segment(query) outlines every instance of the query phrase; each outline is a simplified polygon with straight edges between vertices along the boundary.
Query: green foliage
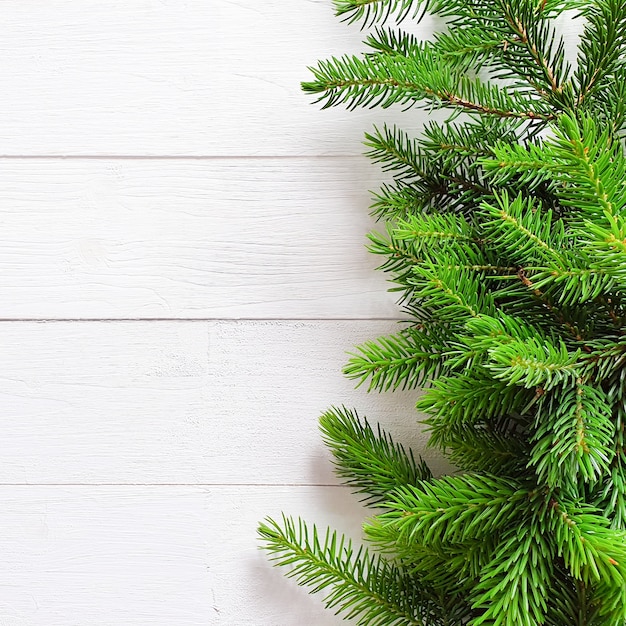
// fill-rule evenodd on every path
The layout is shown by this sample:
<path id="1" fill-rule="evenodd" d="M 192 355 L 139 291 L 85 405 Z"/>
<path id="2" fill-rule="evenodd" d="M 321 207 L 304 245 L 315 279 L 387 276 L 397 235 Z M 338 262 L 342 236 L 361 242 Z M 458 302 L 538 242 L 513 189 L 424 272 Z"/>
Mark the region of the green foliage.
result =
<path id="1" fill-rule="evenodd" d="M 442 451 L 459 472 L 438 478 L 411 451 L 349 409 L 330 409 L 321 417 L 321 429 L 341 480 L 377 509 L 364 526 L 371 553 L 328 531 L 323 540 L 301 521 L 267 522 L 259 529 L 267 549 L 300 583 L 327 593 L 327 604 L 362 624 L 413 624 L 437 626 L 626 626 L 626 160 L 623 138 L 626 115 L 626 0 L 335 0 L 337 15 L 375 29 L 365 37 L 366 53 L 320 61 L 303 87 L 326 107 L 421 106 L 450 112 L 444 123 L 428 123 L 418 136 L 387 125 L 365 134 L 367 153 L 388 179 L 374 196 L 372 212 L 384 225 L 369 236 L 369 250 L 381 258 L 408 319 L 398 333 L 363 343 L 350 357 L 343 373 L 374 391 L 421 389 L 417 405 L 430 436 L 429 445 Z M 425 11 L 441 18 L 442 29 L 426 41 L 384 23 L 423 17 Z M 583 26 L 574 69 L 553 18 L 567 12 Z"/>
<path id="2" fill-rule="evenodd" d="M 346 19 L 350 22 L 361 21 L 366 25 L 374 23 L 378 21 L 384 21 L 394 14 L 400 22 L 413 12 L 413 17 L 417 17 L 420 9 L 420 5 L 426 3 L 413 0 L 390 0 L 386 1 L 376 0 L 334 0 L 335 8 L 337 15 Z"/>
<path id="3" fill-rule="evenodd" d="M 259 533 L 276 564 L 291 567 L 288 575 L 294 577 L 301 584 L 311 586 L 313 593 L 326 591 L 325 605 L 343 614 L 346 619 L 357 618 L 359 626 L 423 626 L 425 617 L 435 610 L 434 602 L 417 583 L 413 577 L 380 557 L 372 556 L 362 547 L 354 550 L 351 541 L 328 529 L 321 540 L 315 525 L 311 529 L 302 521 L 284 517 L 282 526 L 269 518 L 260 526 Z"/>
<path id="4" fill-rule="evenodd" d="M 547 400 L 539 403 L 536 417 L 537 427 L 534 438 L 536 442 L 531 453 L 531 461 L 540 480 L 555 489 L 576 491 L 577 481 L 598 482 L 605 474 L 609 473 L 615 453 L 615 425 L 612 419 L 611 406 L 602 388 L 595 388 L 578 381 L 573 386 L 561 390 L 558 394 L 546 396 Z"/>
<path id="5" fill-rule="evenodd" d="M 501 87 L 450 69 L 433 44 L 419 42 L 409 55 L 381 53 L 368 55 L 364 57 L 348 56 L 321 61 L 317 67 L 310 68 L 315 80 L 303 83 L 303 90 L 313 94 L 322 93 L 319 99 L 325 108 L 340 104 L 344 104 L 353 109 L 359 106 L 380 106 L 385 108 L 397 103 L 414 107 L 422 100 L 431 107 L 465 111 L 470 114 L 544 122 L 555 118 L 546 103 L 532 92 Z"/>
<path id="6" fill-rule="evenodd" d="M 420 480 L 430 480 L 433 474 L 423 461 L 417 462 L 411 449 L 406 452 L 402 445 L 394 443 L 393 438 L 378 426 L 376 433 L 366 420 L 360 420 L 356 412 L 341 408 L 333 408 L 324 413 L 320 419 L 320 425 L 324 440 L 334 456 L 336 472 L 355 491 L 364 495 L 364 502 L 371 506 L 382 506 L 388 498 L 388 494 L 395 489 L 407 484 L 413 484 Z"/>

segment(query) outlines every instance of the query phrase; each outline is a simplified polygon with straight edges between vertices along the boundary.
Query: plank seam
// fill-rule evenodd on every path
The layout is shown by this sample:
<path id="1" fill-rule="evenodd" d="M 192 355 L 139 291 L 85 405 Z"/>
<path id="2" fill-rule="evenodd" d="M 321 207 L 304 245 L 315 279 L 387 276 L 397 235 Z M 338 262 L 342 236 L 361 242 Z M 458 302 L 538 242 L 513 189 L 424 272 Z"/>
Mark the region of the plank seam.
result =
<path id="1" fill-rule="evenodd" d="M 179 161 L 194 160 L 203 161 L 226 160 L 305 160 L 328 159 L 363 159 L 364 155 L 358 154 L 307 155 L 186 155 L 134 155 L 122 154 L 100 155 L 90 155 L 70 154 L 66 155 L 52 154 L 48 155 L 44 154 L 23 155 L 15 154 L 0 154 L 0 159 L 5 160 L 122 160 L 172 160 Z"/>
<path id="2" fill-rule="evenodd" d="M 220 322 L 340 322 L 390 322 L 394 321 L 403 322 L 409 322 L 409 318 L 391 317 L 370 317 L 364 318 L 330 317 L 319 318 L 315 317 L 297 318 L 270 318 L 266 317 L 258 318 L 175 318 L 162 317 L 160 318 L 0 318 L 0 323 L 70 323 L 81 322 L 85 323 L 98 322 L 114 323 L 121 322 L 197 322 L 201 323 Z"/>
<path id="3" fill-rule="evenodd" d="M 333 484 L 301 483 L 0 483 L 0 487 L 301 487 L 305 488 L 316 487 L 349 489 L 347 485 Z"/>

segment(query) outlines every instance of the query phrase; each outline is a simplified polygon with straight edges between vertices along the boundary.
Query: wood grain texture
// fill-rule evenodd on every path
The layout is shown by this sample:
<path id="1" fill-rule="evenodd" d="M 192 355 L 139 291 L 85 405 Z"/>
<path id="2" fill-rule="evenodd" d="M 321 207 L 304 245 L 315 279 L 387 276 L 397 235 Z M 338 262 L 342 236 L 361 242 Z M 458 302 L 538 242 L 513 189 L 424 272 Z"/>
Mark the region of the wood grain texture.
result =
<path id="1" fill-rule="evenodd" d="M 335 484 L 331 466 L 317 428 L 317 416 L 331 405 L 346 404 L 388 427 L 400 440 L 421 450 L 425 445 L 413 409 L 417 393 L 367 394 L 340 375 L 347 353 L 355 344 L 399 329 L 393 322 L 160 322 L 18 323 L 0 324 L 0 426 L 4 448 L 0 460 L 0 483 L 64 483 Z M 431 453 L 436 472 L 443 468 L 436 455 Z"/>
<path id="2" fill-rule="evenodd" d="M 4 626 L 291 626 L 298 624 L 322 626 L 346 623 L 324 610 L 318 597 L 311 597 L 272 568 L 258 548 L 255 527 L 268 514 L 278 518 L 282 510 L 323 526 L 330 525 L 358 540 L 359 524 L 366 514 L 344 488 L 220 487 L 30 487 L 0 487 L 0 549 L 4 571 L 0 584 L 0 623 Z"/>
<path id="3" fill-rule="evenodd" d="M 132 0 L 4 0 L 0 5 L 0 20 L 2 25 L 0 80 L 4 87 L 0 103 L 0 154 L 17 155 L 281 155 L 360 154 L 363 132 L 373 124 L 408 119 L 398 111 L 363 110 L 351 113 L 338 109 L 319 114 L 300 90 L 300 82 L 309 78 L 306 68 L 320 58 L 363 50 L 364 35 L 357 25 L 347 26 L 334 17 L 330 0 Z M 413 128 L 425 120 L 423 111 L 411 115 Z M 425 23 L 421 31 L 428 34 L 430 27 Z"/>
<path id="4" fill-rule="evenodd" d="M 0 318 L 349 318 L 398 317 L 398 310 L 383 273 L 373 271 L 379 260 L 367 252 L 365 235 L 375 225 L 368 216 L 369 192 L 380 184 L 380 172 L 362 158 L 332 159 L 221 159 L 205 161 L 181 160 L 0 160 L 0 301 Z"/>

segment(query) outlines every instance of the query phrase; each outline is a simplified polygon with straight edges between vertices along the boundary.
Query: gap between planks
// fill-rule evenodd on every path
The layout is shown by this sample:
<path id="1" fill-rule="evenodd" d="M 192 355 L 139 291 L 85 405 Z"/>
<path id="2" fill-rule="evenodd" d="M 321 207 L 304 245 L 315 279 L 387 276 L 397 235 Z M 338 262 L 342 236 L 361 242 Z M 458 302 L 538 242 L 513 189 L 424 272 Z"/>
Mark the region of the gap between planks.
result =
<path id="1" fill-rule="evenodd" d="M 326 317 L 322 318 L 314 317 L 271 318 L 265 317 L 233 318 L 187 318 L 150 317 L 146 318 L 0 318 L 0 323 L 54 323 L 81 322 L 85 323 L 94 322 L 105 322 L 109 323 L 122 322 L 193 322 L 200 323 L 225 322 L 308 322 L 409 322 L 409 318 L 393 317 Z"/>
<path id="2" fill-rule="evenodd" d="M 348 159 L 364 159 L 364 154 L 348 154 L 308 155 L 303 154 L 295 155 L 221 155 L 131 155 L 127 154 L 95 155 L 67 154 L 69 155 L 52 154 L 48 155 L 44 154 L 23 155 L 15 154 L 0 154 L 0 160 L 138 160 L 144 160 L 163 161 L 167 160 L 182 161 L 189 160 L 204 161 L 227 160 L 302 160 L 335 159 L 343 160 Z"/>
<path id="3" fill-rule="evenodd" d="M 242 488 L 246 487 L 261 488 L 274 488 L 287 487 L 292 488 L 296 487 L 303 488 L 328 488 L 351 489 L 346 485 L 337 484 L 299 483 L 145 483 L 127 482 L 121 483 L 97 482 L 75 483 L 77 482 L 61 483 L 6 483 L 0 482 L 0 488 L 5 487 L 189 487 Z"/>

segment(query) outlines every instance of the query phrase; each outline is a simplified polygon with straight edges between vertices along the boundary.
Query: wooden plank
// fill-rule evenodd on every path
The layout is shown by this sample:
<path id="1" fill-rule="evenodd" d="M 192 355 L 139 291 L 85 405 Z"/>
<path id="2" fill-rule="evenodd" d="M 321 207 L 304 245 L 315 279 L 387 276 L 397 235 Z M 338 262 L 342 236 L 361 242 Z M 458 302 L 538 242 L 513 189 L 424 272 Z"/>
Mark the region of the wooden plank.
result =
<path id="1" fill-rule="evenodd" d="M 330 405 L 354 406 L 373 420 L 379 420 L 401 439 L 419 450 L 425 447 L 414 410 L 416 393 L 368 394 L 340 375 L 348 350 L 361 341 L 398 330 L 395 323 L 370 321 L 234 322 L 55 322 L 0 323 L 0 428 L 3 444 L 0 466 L 0 483 L 57 483 L 315 484 L 335 484 L 331 466 L 317 428 L 317 416 Z M 430 451 L 436 471 L 444 467 Z"/>
<path id="2" fill-rule="evenodd" d="M 266 159 L 168 160 L 0 160 L 0 317 L 5 318 L 347 318 L 398 317 L 398 310 L 383 273 L 373 271 L 379 260 L 365 250 L 366 234 L 374 225 L 368 216 L 369 190 L 379 186 L 380 173 L 362 158 L 340 159 Z"/>
<path id="3" fill-rule="evenodd" d="M 258 522 L 267 515 L 279 516 L 281 510 L 333 527 L 358 539 L 360 522 L 366 515 L 343 488 L 239 487 L 235 488 L 161 487 L 26 487 L 0 487 L 3 505 L 0 514 L 0 551 L 3 556 L 3 575 L 0 584 L 0 623 L 10 626 L 202 626 L 222 624 L 242 626 L 292 626 L 299 623 L 326 626 L 345 623 L 323 608 L 319 598 L 310 596 L 271 567 L 258 545 L 255 532 Z"/>
<path id="4" fill-rule="evenodd" d="M 0 3 L 0 20 L 3 24 L 0 111 L 1 155 L 280 155 L 361 154 L 363 132 L 375 122 L 404 120 L 414 128 L 424 120 L 424 111 L 405 116 L 399 111 L 363 110 L 351 113 L 338 109 L 321 113 L 300 90 L 300 82 L 311 77 L 306 68 L 321 58 L 363 50 L 364 35 L 357 25 L 345 26 L 333 14 L 331 1 L 255 0 L 108 0 L 6 0 Z M 427 36 L 432 27 L 425 23 L 420 32 Z"/>

